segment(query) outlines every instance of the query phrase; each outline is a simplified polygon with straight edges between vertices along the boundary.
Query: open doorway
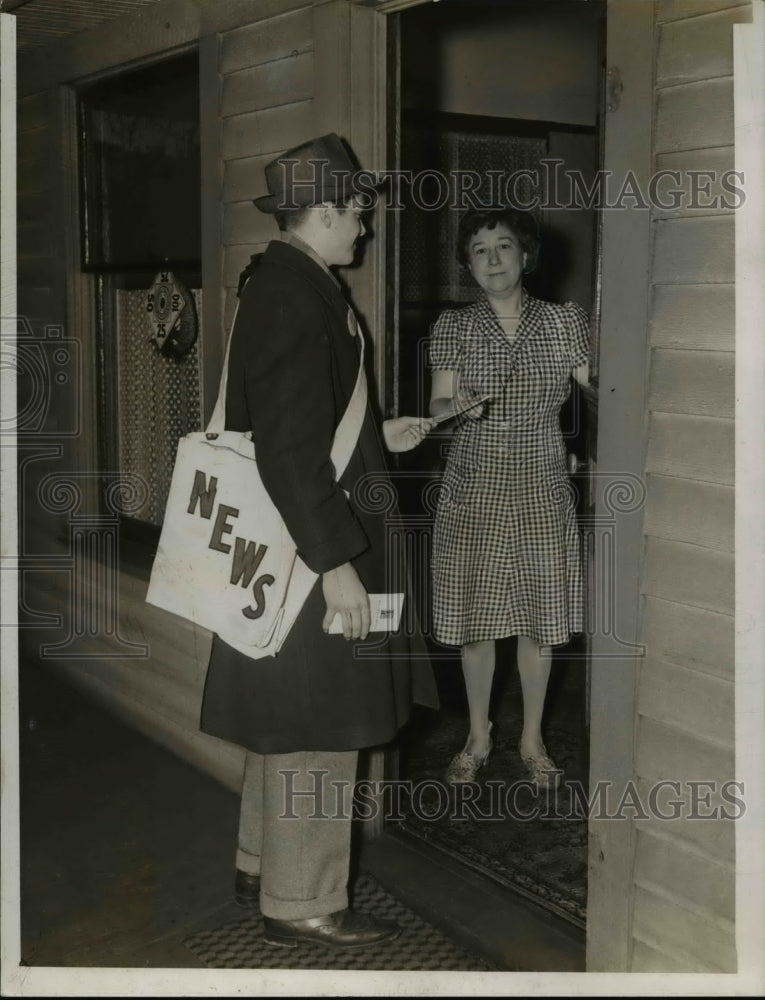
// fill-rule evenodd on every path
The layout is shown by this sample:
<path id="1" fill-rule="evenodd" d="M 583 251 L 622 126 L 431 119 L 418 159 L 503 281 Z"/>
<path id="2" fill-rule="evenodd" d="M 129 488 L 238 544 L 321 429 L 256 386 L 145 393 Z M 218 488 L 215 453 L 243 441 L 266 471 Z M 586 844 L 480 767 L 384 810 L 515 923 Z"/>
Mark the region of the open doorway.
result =
<path id="1" fill-rule="evenodd" d="M 389 77 L 397 82 L 390 112 L 391 164 L 421 180 L 403 188 L 404 212 L 391 213 L 388 270 L 394 297 L 385 387 L 387 412 L 427 412 L 430 384 L 427 363 L 428 333 L 442 310 L 474 300 L 477 289 L 455 260 L 456 229 L 467 186 L 461 180 L 446 187 L 437 178 L 469 173 L 488 179 L 478 196 L 493 203 L 512 199 L 535 214 L 543 236 L 540 263 L 526 281 L 529 292 L 542 300 L 577 302 L 592 315 L 591 366 L 597 386 L 598 224 L 594 207 L 572 206 L 570 182 L 560 187 L 560 178 L 576 175 L 588 190 L 601 164 L 602 93 L 605 4 L 560 2 L 456 2 L 422 5 L 397 14 Z M 495 723 L 495 747 L 481 775 L 482 797 L 460 809 L 445 801 L 442 782 L 448 760 L 463 746 L 468 729 L 467 706 L 458 649 L 429 640 L 443 708 L 437 717 L 417 717 L 406 733 L 398 762 L 398 776 L 418 789 L 406 809 L 403 830 L 580 927 L 585 927 L 587 888 L 587 817 L 576 813 L 575 788 L 588 789 L 588 642 L 585 634 L 556 649 L 542 728 L 549 751 L 566 776 L 554 803 L 519 792 L 509 804 L 502 790 L 526 777 L 517 749 L 524 714 L 513 638 L 498 641 L 491 716 Z M 434 501 L 450 440 L 448 433 L 432 435 L 426 446 L 399 462 L 401 504 L 420 535 L 415 563 L 420 615 L 426 634 L 432 634 L 428 565 Z M 597 409 L 596 392 L 586 399 L 574 389 L 560 417 L 581 516 L 590 513 L 591 499 L 586 470 L 594 468 Z"/>

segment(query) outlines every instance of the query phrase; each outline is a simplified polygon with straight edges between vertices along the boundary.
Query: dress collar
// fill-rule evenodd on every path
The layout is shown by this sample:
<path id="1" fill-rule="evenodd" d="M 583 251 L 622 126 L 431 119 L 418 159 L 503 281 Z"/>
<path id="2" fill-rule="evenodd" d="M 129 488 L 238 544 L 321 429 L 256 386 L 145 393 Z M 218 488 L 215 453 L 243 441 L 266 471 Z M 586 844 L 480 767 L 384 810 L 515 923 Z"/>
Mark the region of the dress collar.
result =
<path id="1" fill-rule="evenodd" d="M 500 336 L 504 344 L 510 345 L 519 339 L 524 328 L 530 312 L 530 307 L 534 299 L 524 289 L 522 292 L 521 309 L 515 336 L 510 340 L 504 330 L 485 292 L 481 291 L 475 304 L 478 315 L 492 334 Z"/>

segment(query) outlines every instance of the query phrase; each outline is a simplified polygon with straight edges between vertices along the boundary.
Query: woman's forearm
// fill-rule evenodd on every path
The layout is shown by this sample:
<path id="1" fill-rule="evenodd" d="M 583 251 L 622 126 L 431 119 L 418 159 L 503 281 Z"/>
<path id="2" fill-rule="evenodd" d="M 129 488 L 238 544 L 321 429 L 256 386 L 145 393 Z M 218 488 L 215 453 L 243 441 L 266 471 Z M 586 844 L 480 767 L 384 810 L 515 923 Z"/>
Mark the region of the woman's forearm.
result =
<path id="1" fill-rule="evenodd" d="M 452 406 L 459 389 L 459 374 L 455 371 L 440 370 L 433 373 L 429 408 L 431 416 L 437 417 Z"/>
<path id="2" fill-rule="evenodd" d="M 431 416 L 437 417 L 442 413 L 451 408 L 453 404 L 453 397 L 449 396 L 441 396 L 430 400 L 429 409 Z"/>

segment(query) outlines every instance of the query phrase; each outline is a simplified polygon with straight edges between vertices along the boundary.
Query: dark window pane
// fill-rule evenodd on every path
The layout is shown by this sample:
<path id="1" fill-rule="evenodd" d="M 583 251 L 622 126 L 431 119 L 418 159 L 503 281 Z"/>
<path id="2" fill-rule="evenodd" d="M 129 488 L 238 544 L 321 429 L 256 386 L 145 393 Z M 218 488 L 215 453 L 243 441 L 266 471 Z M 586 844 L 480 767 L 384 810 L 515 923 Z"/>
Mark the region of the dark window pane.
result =
<path id="1" fill-rule="evenodd" d="M 85 203 L 83 244 L 86 269 L 111 270 L 158 265 L 193 266 L 199 259 L 200 237 L 200 168 L 197 55 L 193 53 L 86 88 L 81 91 L 81 130 Z"/>

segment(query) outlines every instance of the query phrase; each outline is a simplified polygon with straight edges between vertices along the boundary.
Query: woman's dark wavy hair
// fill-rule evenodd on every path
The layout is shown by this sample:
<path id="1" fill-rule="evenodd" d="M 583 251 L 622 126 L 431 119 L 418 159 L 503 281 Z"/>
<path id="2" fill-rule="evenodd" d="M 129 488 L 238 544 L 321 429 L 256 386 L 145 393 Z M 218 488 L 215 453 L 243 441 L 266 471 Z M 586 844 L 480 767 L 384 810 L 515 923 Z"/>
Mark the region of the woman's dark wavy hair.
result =
<path id="1" fill-rule="evenodd" d="M 522 250 L 528 255 L 523 273 L 531 273 L 537 265 L 540 247 L 539 225 L 535 217 L 529 212 L 508 207 L 469 209 L 460 219 L 457 238 L 457 259 L 462 266 L 467 267 L 469 259 L 469 242 L 484 227 L 493 229 L 499 224 L 504 224 L 516 237 Z"/>

